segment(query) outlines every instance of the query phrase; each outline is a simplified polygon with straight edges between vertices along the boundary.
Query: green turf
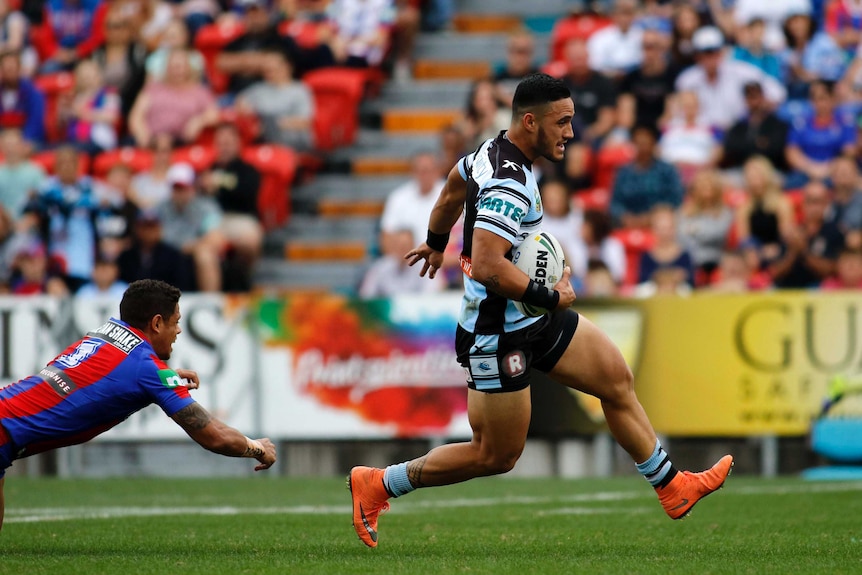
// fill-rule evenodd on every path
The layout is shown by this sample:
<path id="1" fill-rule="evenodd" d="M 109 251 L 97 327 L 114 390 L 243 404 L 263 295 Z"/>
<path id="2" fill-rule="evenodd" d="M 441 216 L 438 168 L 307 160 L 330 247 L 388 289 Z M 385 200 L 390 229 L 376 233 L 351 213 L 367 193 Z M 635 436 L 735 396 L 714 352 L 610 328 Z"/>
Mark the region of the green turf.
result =
<path id="1" fill-rule="evenodd" d="M 763 480 L 733 476 L 724 489 L 698 505 L 691 518 L 674 523 L 663 515 L 648 485 L 640 477 L 571 481 L 557 480 L 483 479 L 457 486 L 419 491 L 393 503 L 393 510 L 381 519 L 379 548 L 365 549 L 351 529 L 344 480 L 292 480 L 265 478 L 230 480 L 37 480 L 9 477 L 6 482 L 7 518 L 0 541 L 0 574 L 236 574 L 449 574 L 676 573 L 777 574 L 862 572 L 862 483 L 806 483 L 796 479 Z"/>

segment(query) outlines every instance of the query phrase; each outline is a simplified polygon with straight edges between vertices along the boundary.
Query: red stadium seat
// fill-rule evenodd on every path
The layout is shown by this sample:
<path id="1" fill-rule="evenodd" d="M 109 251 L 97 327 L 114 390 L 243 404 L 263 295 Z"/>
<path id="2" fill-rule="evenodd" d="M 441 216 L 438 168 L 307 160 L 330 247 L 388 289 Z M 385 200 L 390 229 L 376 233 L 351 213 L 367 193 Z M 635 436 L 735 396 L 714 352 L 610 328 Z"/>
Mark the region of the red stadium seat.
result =
<path id="1" fill-rule="evenodd" d="M 614 145 L 603 148 L 597 153 L 596 158 L 593 182 L 596 187 L 612 190 L 614 177 L 618 168 L 634 159 L 634 149 L 631 145 L 625 144 L 620 145 Z"/>
<path id="2" fill-rule="evenodd" d="M 152 152 L 148 150 L 128 147 L 102 153 L 95 157 L 92 168 L 93 176 L 100 179 L 105 177 L 110 170 L 112 166 L 119 164 L 125 165 L 129 167 L 134 174 L 149 169 L 152 164 L 153 160 Z"/>
<path id="3" fill-rule="evenodd" d="M 208 168 L 215 161 L 215 150 L 209 146 L 194 145 L 188 147 L 180 148 L 173 151 L 171 158 L 172 163 L 187 163 L 191 165 L 196 172 L 200 172 Z"/>
<path id="4" fill-rule="evenodd" d="M 195 47 L 204 57 L 206 73 L 211 87 L 215 93 L 222 93 L 227 89 L 229 77 L 216 69 L 216 59 L 225 46 L 244 33 L 244 27 L 242 23 L 232 22 L 228 24 L 212 24 L 201 27 L 195 37 Z"/>
<path id="5" fill-rule="evenodd" d="M 579 15 L 573 17 L 565 18 L 558 20 L 554 26 L 551 35 L 551 43 L 550 60 L 562 60 L 565 44 L 572 39 L 579 39 L 586 40 L 595 32 L 611 24 L 611 20 L 605 18 L 592 15 Z"/>
<path id="6" fill-rule="evenodd" d="M 74 89 L 74 77 L 72 73 L 66 72 L 60 72 L 51 74 L 36 76 L 33 80 L 37 88 L 45 95 L 45 126 L 47 141 L 51 143 L 58 143 L 63 141 L 65 135 L 63 125 L 59 122 L 58 111 L 60 98 Z"/>
<path id="7" fill-rule="evenodd" d="M 641 229 L 619 229 L 612 232 L 613 237 L 617 238 L 624 246 L 627 261 L 626 272 L 623 282 L 624 286 L 632 286 L 637 284 L 639 272 L 639 267 L 641 254 L 650 249 L 654 243 L 654 237 L 650 231 Z"/>
<path id="8" fill-rule="evenodd" d="M 35 153 L 30 159 L 35 163 L 42 167 L 47 173 L 54 174 L 54 169 L 56 157 L 56 152 L 52 150 Z M 78 171 L 79 175 L 84 175 L 89 173 L 90 165 L 90 159 L 88 155 L 84 153 L 79 153 L 79 164 Z"/>
<path id="9" fill-rule="evenodd" d="M 291 149 L 283 146 L 271 145 L 244 148 L 242 155 L 244 160 L 258 169 L 261 174 L 261 185 L 258 198 L 258 208 L 260 217 L 265 229 L 272 229 L 281 225 L 286 221 L 290 213 L 290 192 L 296 173 L 298 162 L 297 154 Z"/>
<path id="10" fill-rule="evenodd" d="M 320 32 L 322 26 L 330 26 L 329 22 L 313 22 L 309 20 L 284 20 L 278 27 L 279 35 L 291 37 L 297 44 L 300 48 L 314 48 L 320 45 Z"/>
<path id="11" fill-rule="evenodd" d="M 219 123 L 230 123 L 237 127 L 243 145 L 249 145 L 256 141 L 260 134 L 260 122 L 257 116 L 248 114 L 241 114 L 232 108 L 224 108 L 219 110 Z M 208 147 L 214 144 L 215 127 L 210 127 L 201 132 L 194 144 Z"/>
<path id="12" fill-rule="evenodd" d="M 358 108 L 364 94 L 366 84 L 369 80 L 369 72 L 355 69 L 337 67 L 317 70 L 310 72 L 303 77 L 303 81 L 307 84 L 313 93 L 315 104 L 315 114 L 313 125 L 316 147 L 321 150 L 331 150 L 336 147 L 350 144 L 354 141 L 358 125 Z"/>
<path id="13" fill-rule="evenodd" d="M 610 192 L 606 189 L 602 188 L 595 188 L 575 193 L 575 199 L 580 205 L 583 210 L 594 210 L 603 212 L 607 212 L 610 204 L 611 196 Z"/>

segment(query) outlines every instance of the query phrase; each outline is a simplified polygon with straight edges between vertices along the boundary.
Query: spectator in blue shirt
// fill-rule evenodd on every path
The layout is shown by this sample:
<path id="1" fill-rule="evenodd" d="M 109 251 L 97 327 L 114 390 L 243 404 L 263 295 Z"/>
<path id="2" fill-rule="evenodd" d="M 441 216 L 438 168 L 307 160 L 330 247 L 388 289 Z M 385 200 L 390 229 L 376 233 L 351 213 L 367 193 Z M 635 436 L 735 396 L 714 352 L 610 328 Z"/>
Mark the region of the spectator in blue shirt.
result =
<path id="1" fill-rule="evenodd" d="M 738 45 L 733 48 L 733 58 L 753 65 L 775 79 L 780 80 L 782 70 L 781 61 L 778 56 L 766 49 L 764 42 L 765 28 L 764 20 L 758 16 L 750 20 L 745 27 L 740 28 L 737 38 Z"/>
<path id="2" fill-rule="evenodd" d="M 835 111 L 834 95 L 831 87 L 826 83 L 818 81 L 810 85 L 810 102 L 814 113 L 797 119 L 791 127 L 786 150 L 786 159 L 793 172 L 784 186 L 788 188 L 799 187 L 809 180 L 825 180 L 829 177 L 831 161 L 843 155 L 852 156 L 855 150 L 856 131 L 851 123 Z"/>
<path id="3" fill-rule="evenodd" d="M 99 225 L 108 218 L 113 218 L 117 215 L 112 207 L 100 201 L 94 189 L 93 182 L 89 177 L 78 175 L 79 153 L 72 145 L 57 149 L 55 163 L 55 175 L 47 180 L 36 198 L 31 201 L 26 210 L 35 217 L 51 258 L 62 266 L 67 284 L 72 292 L 89 281 L 92 275 L 99 241 Z"/>
<path id="4" fill-rule="evenodd" d="M 674 166 L 656 158 L 657 128 L 643 125 L 634 127 L 632 138 L 636 153 L 633 161 L 621 167 L 617 172 L 614 184 L 610 209 L 616 223 L 627 228 L 646 228 L 650 222 L 650 211 L 656 206 L 662 204 L 679 207 L 682 202 L 684 191 L 678 172 Z"/>
<path id="5" fill-rule="evenodd" d="M 43 95 L 30 80 L 22 77 L 20 57 L 18 53 L 10 51 L 0 54 L 0 110 L 0 129 L 16 128 L 20 129 L 25 139 L 33 147 L 40 147 L 45 142 L 45 101 Z"/>

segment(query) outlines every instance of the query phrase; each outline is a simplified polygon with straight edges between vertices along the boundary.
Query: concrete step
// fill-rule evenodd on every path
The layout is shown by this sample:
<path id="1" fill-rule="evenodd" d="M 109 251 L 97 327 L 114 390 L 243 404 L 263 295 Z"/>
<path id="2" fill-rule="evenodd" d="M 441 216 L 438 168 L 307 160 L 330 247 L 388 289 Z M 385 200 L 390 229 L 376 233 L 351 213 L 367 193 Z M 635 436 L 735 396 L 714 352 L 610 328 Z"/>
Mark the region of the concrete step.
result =
<path id="1" fill-rule="evenodd" d="M 572 8 L 573 0 L 543 0 L 530 2 L 522 0 L 455 0 L 456 13 L 477 14 L 487 14 L 527 16 L 542 15 L 564 15 Z"/>
<path id="2" fill-rule="evenodd" d="M 507 35 L 499 33 L 493 34 L 462 34 L 450 32 L 421 35 L 418 39 L 414 53 L 417 60 L 429 60 L 462 62 L 473 61 L 485 61 L 494 66 L 504 63 L 506 56 Z M 536 59 L 543 62 L 547 59 L 550 42 L 550 34 L 537 35 L 535 41 Z"/>
<path id="3" fill-rule="evenodd" d="M 472 82 L 468 80 L 451 80 L 421 81 L 417 80 L 407 83 L 399 83 L 391 82 L 386 85 L 378 98 L 368 101 L 368 106 L 375 109 L 408 108 L 440 108 L 458 108 L 466 106 L 467 99 L 470 92 Z"/>
<path id="4" fill-rule="evenodd" d="M 312 181 L 296 188 L 292 193 L 296 196 L 323 201 L 384 201 L 391 191 L 407 181 L 409 179 L 402 176 L 364 177 L 356 177 L 348 175 L 319 175 Z"/>
<path id="5" fill-rule="evenodd" d="M 377 217 L 353 217 L 322 219 L 315 216 L 298 215 L 291 218 L 283 231 L 283 237 L 286 244 L 295 243 L 306 244 L 340 242 L 348 243 L 359 242 L 363 243 L 367 246 L 375 241 L 379 224 Z"/>
<path id="6" fill-rule="evenodd" d="M 452 60 L 422 59 L 415 62 L 413 69 L 413 76 L 417 79 L 432 79 L 441 80 L 464 79 L 475 80 L 491 76 L 492 66 L 488 61 L 480 60 L 450 61 Z"/>
<path id="7" fill-rule="evenodd" d="M 316 242 L 308 242 L 296 241 L 285 244 L 285 259 L 292 261 L 310 261 L 314 262 L 337 261 L 361 261 L 365 259 L 368 252 L 368 246 L 363 242 L 338 241 Z"/>
<path id="8" fill-rule="evenodd" d="M 332 291 L 350 294 L 354 293 L 369 262 L 352 260 L 342 261 L 316 262 L 301 261 L 297 262 L 289 261 L 278 258 L 264 258 L 257 264 L 255 276 L 255 285 L 262 289 L 319 290 Z"/>
<path id="9" fill-rule="evenodd" d="M 478 34 L 491 33 L 506 33 L 519 28 L 522 24 L 522 20 L 519 16 L 494 14 L 466 13 L 460 13 L 453 16 L 452 23 L 453 29 L 459 32 L 470 34 L 474 33 Z"/>
<path id="10" fill-rule="evenodd" d="M 461 108 L 448 109 L 427 108 L 423 109 L 391 109 L 383 112 L 382 121 L 382 129 L 388 134 L 401 132 L 416 133 L 430 133 L 436 135 L 441 129 L 454 123 L 463 115 Z"/>

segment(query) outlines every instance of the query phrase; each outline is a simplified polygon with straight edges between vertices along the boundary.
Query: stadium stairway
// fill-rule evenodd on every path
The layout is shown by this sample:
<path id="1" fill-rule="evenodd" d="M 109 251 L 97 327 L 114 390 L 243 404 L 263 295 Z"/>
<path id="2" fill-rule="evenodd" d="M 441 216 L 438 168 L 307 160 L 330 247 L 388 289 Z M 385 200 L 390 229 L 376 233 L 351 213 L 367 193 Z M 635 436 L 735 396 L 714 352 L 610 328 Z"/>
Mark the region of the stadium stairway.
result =
<path id="1" fill-rule="evenodd" d="M 414 55 L 413 80 L 402 83 L 386 81 L 376 96 L 364 101 L 360 109 L 360 130 L 353 144 L 330 152 L 317 175 L 291 190 L 292 216 L 284 226 L 268 233 L 262 259 L 256 272 L 256 284 L 263 289 L 310 290 L 323 289 L 346 293 L 353 293 L 370 261 L 376 255 L 379 217 L 388 192 L 409 179 L 409 159 L 417 152 L 439 150 L 439 131 L 460 117 L 466 104 L 472 81 L 489 75 L 504 57 L 508 31 L 525 24 L 536 33 L 536 58 L 543 62 L 547 56 L 550 30 L 555 20 L 567 12 L 569 0 L 544 0 L 539 3 L 528 3 L 521 0 L 456 0 L 457 11 L 450 30 L 419 36 Z"/>

